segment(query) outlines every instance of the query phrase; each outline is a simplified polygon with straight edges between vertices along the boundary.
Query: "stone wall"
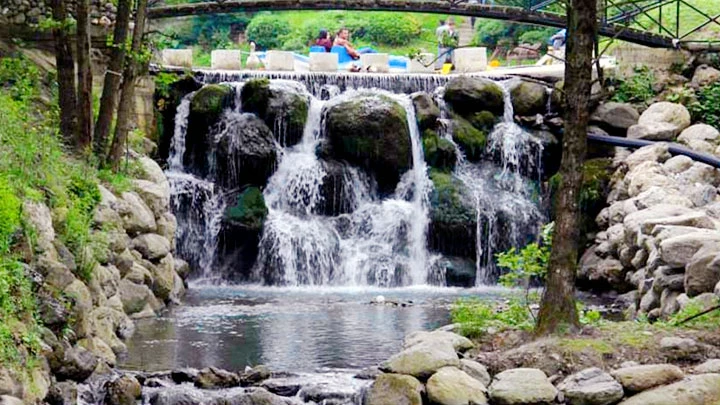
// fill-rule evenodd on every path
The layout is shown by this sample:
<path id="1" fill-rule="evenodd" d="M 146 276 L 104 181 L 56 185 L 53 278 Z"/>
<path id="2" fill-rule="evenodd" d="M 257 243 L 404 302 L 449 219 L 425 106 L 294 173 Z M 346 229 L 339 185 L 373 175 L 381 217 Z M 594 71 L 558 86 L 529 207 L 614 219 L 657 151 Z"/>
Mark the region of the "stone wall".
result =
<path id="1" fill-rule="evenodd" d="M 7 24 L 28 25 L 32 26 L 40 24 L 45 20 L 51 18 L 51 9 L 49 3 L 44 0 L 0 0 L 0 24 Z M 91 24 L 102 26 L 109 26 L 113 24 L 116 16 L 117 8 L 110 0 L 91 0 Z M 70 14 L 74 14 L 75 2 L 70 0 L 68 6 Z"/>
<path id="2" fill-rule="evenodd" d="M 681 50 L 669 49 L 653 48 L 627 43 L 624 44 L 614 49 L 611 53 L 617 60 L 618 64 L 618 72 L 622 75 L 631 75 L 636 67 L 647 67 L 653 70 L 667 70 L 672 64 L 685 64 L 689 58 L 687 53 Z"/>

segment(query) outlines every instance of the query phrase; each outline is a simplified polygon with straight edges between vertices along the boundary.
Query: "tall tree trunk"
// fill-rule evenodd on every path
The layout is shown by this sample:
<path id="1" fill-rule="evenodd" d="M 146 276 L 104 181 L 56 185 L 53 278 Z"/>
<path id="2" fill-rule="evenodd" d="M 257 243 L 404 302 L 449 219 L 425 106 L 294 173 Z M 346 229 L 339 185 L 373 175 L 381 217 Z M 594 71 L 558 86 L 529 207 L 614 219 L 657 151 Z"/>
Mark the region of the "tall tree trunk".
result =
<path id="1" fill-rule="evenodd" d="M 123 150 L 126 146 L 127 138 L 131 124 L 131 116 L 133 112 L 133 106 L 135 87 L 135 81 L 140 65 L 137 60 L 138 56 L 142 50 L 142 44 L 147 12 L 147 4 L 148 0 L 137 0 L 137 8 L 131 48 L 131 60 L 126 65 L 123 75 L 122 91 L 119 103 L 115 134 L 111 147 L 109 158 L 109 162 L 114 172 L 118 171 L 121 163 Z"/>
<path id="2" fill-rule="evenodd" d="M 92 141 L 92 121 L 93 117 L 92 108 L 92 76 L 90 56 L 90 19 L 89 0 L 76 0 L 77 40 L 78 85 L 77 97 L 78 105 L 78 131 L 76 141 L 76 146 L 79 151 L 85 151 Z"/>
<path id="3" fill-rule="evenodd" d="M 121 73 L 125 64 L 126 44 L 129 28 L 129 22 L 132 9 L 132 0 L 119 0 L 118 5 L 116 21 L 113 36 L 113 47 L 105 75 L 98 116 L 95 126 L 93 144 L 94 154 L 102 159 L 106 156 L 106 151 L 110 134 L 113 117 L 117 102 L 117 95 L 121 81 Z"/>
<path id="4" fill-rule="evenodd" d="M 59 98 L 60 116 L 60 131 L 66 143 L 70 145 L 75 145 L 76 123 L 76 102 L 75 69 L 71 43 L 68 33 L 68 27 L 66 23 L 67 17 L 67 11 L 64 0 L 51 0 L 52 13 L 56 26 L 52 29 L 56 59 L 57 77 L 59 89 L 58 94 Z"/>
<path id="5" fill-rule="evenodd" d="M 576 329 L 579 323 L 575 300 L 575 281 L 580 223 L 579 199 L 582 182 L 582 167 L 586 152 L 586 142 L 592 79 L 592 64 L 597 15 L 596 0 L 571 0 L 567 8 L 567 38 L 564 91 L 566 108 L 562 158 L 560 171 L 561 181 L 556 209 L 557 215 L 546 285 L 542 300 L 535 334 L 542 335 L 555 333 L 565 328 Z"/>

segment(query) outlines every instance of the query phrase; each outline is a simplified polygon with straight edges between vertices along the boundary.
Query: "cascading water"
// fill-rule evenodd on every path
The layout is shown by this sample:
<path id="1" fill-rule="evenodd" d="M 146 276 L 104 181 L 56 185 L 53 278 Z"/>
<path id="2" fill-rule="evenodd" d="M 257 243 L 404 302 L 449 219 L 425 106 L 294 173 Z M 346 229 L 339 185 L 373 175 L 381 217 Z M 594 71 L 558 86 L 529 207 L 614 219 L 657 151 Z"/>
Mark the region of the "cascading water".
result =
<path id="1" fill-rule="evenodd" d="M 266 283 L 287 285 L 310 284 L 359 285 L 378 285 L 382 286 L 424 284 L 427 276 L 427 252 L 425 236 L 428 221 L 427 208 L 427 194 L 429 187 L 414 111 L 408 97 L 384 93 L 401 104 L 406 112 L 410 132 L 413 166 L 402 178 L 393 196 L 381 201 L 368 178 L 355 167 L 342 167 L 342 188 L 337 191 L 342 197 L 345 214 L 334 217 L 320 215 L 319 207 L 323 202 L 320 190 L 328 174 L 316 153 L 322 122 L 323 102 L 313 97 L 306 126 L 300 145 L 285 149 L 282 160 L 264 193 L 269 210 L 260 245 L 260 251 L 253 279 Z M 361 93 L 350 91 L 330 101 L 334 103 L 353 98 Z"/>

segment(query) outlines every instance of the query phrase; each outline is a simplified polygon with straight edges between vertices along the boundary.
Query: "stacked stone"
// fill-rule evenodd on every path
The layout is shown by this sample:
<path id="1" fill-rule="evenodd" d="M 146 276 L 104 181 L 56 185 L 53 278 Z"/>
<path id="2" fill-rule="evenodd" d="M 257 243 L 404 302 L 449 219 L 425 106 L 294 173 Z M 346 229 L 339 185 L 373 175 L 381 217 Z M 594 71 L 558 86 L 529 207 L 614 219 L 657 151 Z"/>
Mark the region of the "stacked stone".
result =
<path id="1" fill-rule="evenodd" d="M 44 0 L 0 0 L 0 23 L 22 25 L 35 26 L 52 17 L 51 6 Z M 112 2 L 105 0 L 92 0 L 90 5 L 91 21 L 93 25 L 109 26 L 113 24 L 116 18 L 117 8 Z M 75 4 L 72 0 L 68 2 L 68 12 L 74 16 Z"/>

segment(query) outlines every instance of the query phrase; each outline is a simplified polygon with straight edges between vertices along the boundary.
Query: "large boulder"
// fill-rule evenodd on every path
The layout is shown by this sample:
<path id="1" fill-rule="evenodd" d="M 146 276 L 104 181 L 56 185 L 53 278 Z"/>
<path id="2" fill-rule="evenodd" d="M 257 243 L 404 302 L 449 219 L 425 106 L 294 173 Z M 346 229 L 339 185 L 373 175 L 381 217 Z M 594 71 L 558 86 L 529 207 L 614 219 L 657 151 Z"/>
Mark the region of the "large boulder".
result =
<path id="1" fill-rule="evenodd" d="M 496 375 L 488 390 L 491 403 L 499 405 L 512 405 L 531 404 L 535 405 L 550 404 L 554 402 L 558 392 L 556 388 L 551 384 L 544 372 L 538 369 L 526 368 L 519 368 L 504 371 Z"/>
<path id="2" fill-rule="evenodd" d="M 455 367 L 443 367 L 430 377 L 427 382 L 427 391 L 428 397 L 433 404 L 444 405 L 480 405 L 487 404 L 486 388 L 482 383 Z"/>
<path id="3" fill-rule="evenodd" d="M 78 346 L 72 347 L 66 344 L 62 346 L 58 346 L 48 358 L 49 365 L 54 375 L 59 381 L 70 380 L 78 382 L 84 382 L 93 372 L 98 363 L 98 359 L 90 351 Z"/>
<path id="4" fill-rule="evenodd" d="M 55 239 L 55 231 L 53 226 L 52 217 L 50 210 L 45 204 L 37 202 L 25 201 L 22 206 L 23 217 L 27 219 L 34 231 L 36 248 L 38 252 L 54 251 L 53 242 Z"/>
<path id="5" fill-rule="evenodd" d="M 241 91 L 242 110 L 256 114 L 272 129 L 276 139 L 282 146 L 291 146 L 299 142 L 302 137 L 309 110 L 310 97 L 303 85 L 296 82 L 281 80 L 270 80 L 262 78 L 247 81 Z"/>
<path id="6" fill-rule="evenodd" d="M 110 405 L 135 405 L 141 397 L 142 391 L 141 385 L 135 377 L 128 375 L 123 375 L 107 384 L 107 389 L 105 397 L 105 404 Z"/>
<path id="7" fill-rule="evenodd" d="M 549 95 L 546 87 L 538 83 L 520 80 L 511 86 L 510 91 L 514 114 L 522 116 L 527 116 L 545 113 L 547 108 L 547 100 Z"/>
<path id="8" fill-rule="evenodd" d="M 153 282 L 151 287 L 152 291 L 157 298 L 166 302 L 169 301 L 177 301 L 179 297 L 173 295 L 174 291 L 176 293 L 182 294 L 182 291 L 176 291 L 176 277 L 178 277 L 174 269 L 174 260 L 172 255 L 170 254 L 162 258 L 159 263 L 153 265 L 147 264 L 153 279 Z"/>
<path id="9" fill-rule="evenodd" d="M 613 371 L 611 374 L 623 387 L 626 392 L 631 393 L 636 393 L 661 385 L 665 385 L 681 379 L 685 376 L 681 369 L 674 365 L 668 364 L 656 364 L 652 365 L 643 365 L 621 368 Z"/>
<path id="10" fill-rule="evenodd" d="M 131 243 L 131 248 L 136 250 L 142 254 L 143 258 L 153 261 L 160 259 L 168 255 L 171 247 L 169 241 L 165 238 L 159 235 L 151 233 L 138 236 Z"/>
<path id="11" fill-rule="evenodd" d="M 386 193 L 393 192 L 402 174 L 410 168 L 412 163 L 411 144 L 406 112 L 402 105 L 385 95 L 364 95 L 349 99 L 345 99 L 327 107 L 325 114 L 325 121 L 331 155 L 338 159 L 343 159 L 362 168 L 374 177 L 381 192 Z"/>
<path id="12" fill-rule="evenodd" d="M 697 232 L 688 233 L 666 239 L 660 243 L 660 254 L 664 262 L 671 266 L 680 267 L 686 266 L 700 249 L 704 247 L 714 247 L 720 252 L 720 231 L 703 231 L 699 229 Z"/>
<path id="13" fill-rule="evenodd" d="M 430 196 L 430 223 L 428 231 L 428 244 L 432 250 L 452 256 L 475 258 L 476 254 L 475 236 L 477 229 L 477 215 L 473 204 L 474 199 L 464 187 L 463 183 L 452 175 L 435 170 L 431 170 L 430 175 L 433 185 L 433 190 Z"/>
<path id="14" fill-rule="evenodd" d="M 627 129 L 627 137 L 633 139 L 637 139 L 657 141 L 669 141 L 674 139 L 677 135 L 679 131 L 676 125 L 665 122 L 653 122 L 655 123 L 643 124 L 636 124 Z"/>
<path id="15" fill-rule="evenodd" d="M 278 150 L 271 131 L 264 122 L 253 114 L 230 113 L 221 124 L 216 153 L 216 165 L 217 181 L 224 187 L 232 189 L 248 185 L 264 187 L 275 169 L 278 159 Z"/>
<path id="16" fill-rule="evenodd" d="M 686 405 L 704 405 L 720 403 L 720 374 L 700 374 L 702 375 L 691 376 L 682 381 L 650 390 L 642 392 L 623 401 L 618 405 L 675 405 L 679 404 Z"/>
<path id="17" fill-rule="evenodd" d="M 383 373 L 378 376 L 370 388 L 364 401 L 364 405 L 423 405 L 422 397 L 425 389 L 422 383 L 412 376 L 396 374 L 387 374 Z"/>
<path id="18" fill-rule="evenodd" d="M 145 180 L 133 180 L 133 185 L 135 190 L 154 214 L 156 218 L 159 217 L 168 211 L 170 199 L 170 189 L 168 181 L 160 184 Z"/>
<path id="19" fill-rule="evenodd" d="M 460 116 L 455 115 L 452 122 L 453 132 L 453 140 L 460 146 L 466 157 L 470 161 L 476 161 L 480 160 L 485 150 L 487 138 L 487 132 L 477 128 L 477 126 Z"/>
<path id="20" fill-rule="evenodd" d="M 690 126 L 691 120 L 690 114 L 686 107 L 682 105 L 669 102 L 659 102 L 652 105 L 642 113 L 638 120 L 638 125 L 629 128 L 628 133 L 628 138 L 636 138 L 654 140 L 672 140 L 686 128 Z"/>
<path id="21" fill-rule="evenodd" d="M 496 115 L 502 115 L 504 111 L 504 97 L 502 88 L 494 82 L 486 79 L 477 78 L 466 76 L 459 76 L 449 81 L 445 88 L 444 99 L 457 113 L 464 116 L 468 116 L 483 111 L 488 111 Z"/>
<path id="22" fill-rule="evenodd" d="M 420 131 L 424 131 L 430 129 L 436 129 L 439 124 L 439 120 L 441 113 L 439 108 L 428 93 L 422 92 L 411 94 L 411 97 L 415 111 L 416 118 Z"/>
<path id="23" fill-rule="evenodd" d="M 701 87 L 716 83 L 720 78 L 720 70 L 714 68 L 714 67 L 703 64 L 696 68 L 691 81 L 691 84 L 696 87 Z"/>
<path id="24" fill-rule="evenodd" d="M 628 128 L 638 123 L 639 114 L 635 108 L 628 104 L 615 102 L 608 102 L 600 105 L 595 111 L 591 117 L 591 122 L 598 125 L 607 131 L 614 135 L 625 136 L 627 132 Z"/>
<path id="25" fill-rule="evenodd" d="M 136 192 L 123 192 L 122 199 L 118 200 L 116 204 L 117 210 L 122 220 L 124 229 L 131 235 L 135 235 L 143 233 L 154 232 L 157 228 L 154 214 L 152 211 Z"/>
<path id="26" fill-rule="evenodd" d="M 569 376 L 557 387 L 565 396 L 566 402 L 570 405 L 609 405 L 614 404 L 620 400 L 624 394 L 622 385 L 621 385 L 607 373 L 598 368 L 593 367 Z"/>
<path id="27" fill-rule="evenodd" d="M 402 351 L 396 354 L 386 361 L 380 368 L 387 372 L 411 375 L 415 377 L 423 379 L 429 377 L 442 367 L 459 365 L 459 359 L 451 343 L 444 342 L 435 344 L 418 344 Z"/>
<path id="28" fill-rule="evenodd" d="M 682 133 L 678 136 L 677 141 L 693 148 L 693 142 L 705 142 L 711 145 L 712 150 L 714 150 L 714 145 L 720 141 L 720 131 L 709 125 L 700 123 L 691 126 L 682 131 Z"/>
<path id="29" fill-rule="evenodd" d="M 452 332 L 444 331 L 419 331 L 411 333 L 404 339 L 403 348 L 407 349 L 417 345 L 426 344 L 451 344 L 456 351 L 463 352 L 468 350 L 474 347 L 474 343 L 465 337 Z"/>
<path id="30" fill-rule="evenodd" d="M 684 281 L 685 292 L 690 298 L 707 292 L 713 292 L 715 286 L 720 280 L 720 246 L 711 246 L 701 249 L 692 257 L 685 270 Z"/>
<path id="31" fill-rule="evenodd" d="M 208 84 L 196 92 L 191 100 L 185 142 L 186 148 L 183 157 L 183 165 L 193 172 L 201 176 L 207 175 L 210 171 L 208 157 L 213 141 L 211 134 L 226 108 L 232 106 L 234 90 L 228 85 Z"/>
<path id="32" fill-rule="evenodd" d="M 445 171 L 451 172 L 454 168 L 457 161 L 457 155 L 455 145 L 447 139 L 439 137 L 435 132 L 427 131 L 430 132 L 423 135 L 422 143 L 425 159 L 426 162 L 432 167 Z"/>
<path id="33" fill-rule="evenodd" d="M 460 369 L 473 378 L 481 382 L 485 387 L 489 386 L 491 382 L 491 378 L 485 366 L 479 363 L 472 360 L 466 359 L 460 359 Z"/>
<path id="34" fill-rule="evenodd" d="M 138 285 L 126 279 L 122 279 L 119 284 L 119 295 L 125 311 L 128 315 L 144 312 L 149 308 L 151 310 L 159 309 L 160 306 L 152 292 L 146 285 Z"/>

